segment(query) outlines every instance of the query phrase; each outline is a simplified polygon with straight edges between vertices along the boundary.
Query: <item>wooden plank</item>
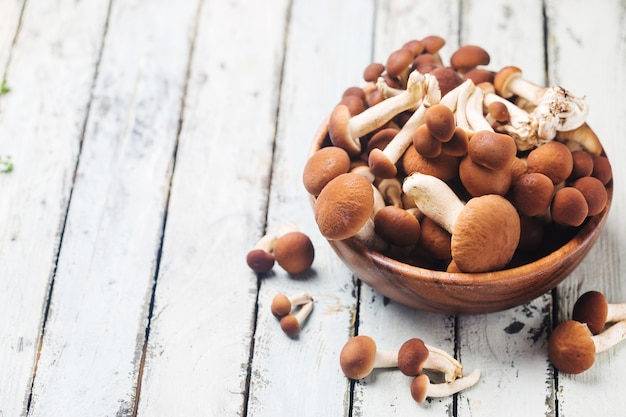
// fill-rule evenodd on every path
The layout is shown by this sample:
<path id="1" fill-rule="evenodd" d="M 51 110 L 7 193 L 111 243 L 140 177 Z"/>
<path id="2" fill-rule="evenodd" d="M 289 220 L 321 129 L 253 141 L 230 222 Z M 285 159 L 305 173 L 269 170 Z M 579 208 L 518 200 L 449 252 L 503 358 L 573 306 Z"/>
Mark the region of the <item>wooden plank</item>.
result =
<path id="1" fill-rule="evenodd" d="M 34 384 L 30 416 L 62 415 L 67 416 L 104 415 L 129 416 L 134 412 L 136 391 L 150 303 L 168 195 L 173 155 L 177 139 L 191 44 L 189 36 L 194 27 L 198 3 L 192 0 L 174 4 L 167 1 L 114 2 L 111 10 L 103 55 L 99 67 L 75 184 L 62 243 L 46 327 Z"/>
<path id="2" fill-rule="evenodd" d="M 312 240 L 317 254 L 311 271 L 293 277 L 276 265 L 273 275 L 262 281 L 259 297 L 259 305 L 248 413 L 255 416 L 298 415 L 302 416 L 349 415 L 349 385 L 339 366 L 339 352 L 350 335 L 356 307 L 355 286 L 352 275 L 340 261 L 318 231 L 308 197 L 302 183 L 302 170 L 306 161 L 308 148 L 318 127 L 339 100 L 345 88 L 355 85 L 362 86 L 361 71 L 370 60 L 373 13 L 373 2 L 353 1 L 294 1 L 289 22 L 288 41 L 280 104 L 279 122 L 268 219 L 268 230 L 276 232 L 281 223 L 293 220 Z M 307 290 L 315 299 L 314 309 L 298 338 L 291 339 L 284 334 L 270 311 L 271 300 L 278 291 L 291 294 Z"/>
<path id="3" fill-rule="evenodd" d="M 138 416 L 173 415 L 195 416 L 242 415 L 245 407 L 248 367 L 257 293 L 257 278 L 243 260 L 263 232 L 283 54 L 285 25 L 288 19 L 288 2 L 233 1 L 229 2 L 204 2 L 200 12 L 191 68 L 164 240 L 160 272 L 158 278 L 138 412 Z"/>
<path id="4" fill-rule="evenodd" d="M 587 257 L 568 279 L 559 286 L 558 321 L 571 318 L 571 310 L 578 296 L 589 290 L 598 290 L 605 293 L 609 302 L 626 302 L 626 290 L 624 282 L 626 267 L 623 261 L 626 257 L 626 226 L 623 215 L 626 209 L 626 200 L 623 183 L 626 179 L 626 167 L 620 163 L 621 156 L 626 150 L 626 146 L 620 134 L 626 127 L 623 115 L 626 111 L 622 98 L 626 92 L 626 35 L 624 23 L 626 16 L 626 6 L 621 1 L 609 1 L 591 4 L 583 1 L 575 1 L 564 4 L 552 0 L 546 4 L 549 24 L 549 74 L 552 82 L 560 84 L 569 89 L 575 94 L 586 95 L 590 108 L 588 119 L 590 125 L 599 136 L 612 163 L 615 190 L 611 210 L 603 233 Z M 567 375 L 559 372 L 558 402 L 560 415 L 621 415 L 626 405 L 626 400 L 622 390 L 614 383 L 621 378 L 626 365 L 626 347 L 623 343 L 610 350 L 596 355 L 596 362 L 591 369 L 579 375 Z M 592 15 L 594 24 L 589 23 Z"/>
<path id="5" fill-rule="evenodd" d="M 381 350 L 397 350 L 406 340 L 417 337 L 454 355 L 455 343 L 455 317 L 419 311 L 401 305 L 384 297 L 366 284 L 362 284 L 361 290 L 358 333 L 372 336 Z M 410 40 L 423 38 L 430 35 L 438 35 L 445 39 L 446 43 L 440 53 L 446 63 L 458 44 L 458 3 L 452 1 L 438 2 L 397 0 L 390 2 L 377 2 L 374 41 L 374 61 L 385 63 L 388 55 Z M 412 379 L 396 370 L 379 370 L 355 384 L 354 397 L 354 409 L 362 415 L 395 415 L 402 416 L 415 414 L 424 415 L 440 415 L 451 412 L 453 405 L 453 397 L 429 401 L 423 404 L 416 403 L 411 397 L 410 386 Z"/>
<path id="6" fill-rule="evenodd" d="M 8 63 L 12 46 L 19 26 L 21 14 L 24 4 L 24 0 L 8 0 L 2 2 L 0 13 L 0 83 L 4 76 L 4 72 Z"/>
<path id="7" fill-rule="evenodd" d="M 5 77 L 10 81 L 11 92 L 0 99 L 0 138 L 3 153 L 11 154 L 16 168 L 8 175 L 1 175 L 2 203 L 0 207 L 0 324 L 0 413 L 6 416 L 23 415 L 27 405 L 50 281 L 54 271 L 59 242 L 71 188 L 107 15 L 108 1 L 93 1 L 88 4 L 65 1 L 44 2 L 31 2 L 25 9 L 19 36 L 11 52 L 11 62 Z"/>
<path id="8" fill-rule="evenodd" d="M 474 365 L 482 370 L 481 381 L 476 387 L 461 394 L 458 401 L 458 415 L 496 415 L 507 409 L 507 415 L 554 415 L 553 383 L 551 370 L 547 363 L 547 342 L 551 321 L 552 298 L 548 293 L 524 305 L 501 312 L 483 315 L 459 317 L 459 330 L 458 334 L 460 353 L 463 363 Z M 461 43 L 480 45 L 490 53 L 491 61 L 488 68 L 496 71 L 505 65 L 515 65 L 522 69 L 526 78 L 541 85 L 545 84 L 542 2 L 538 0 L 528 0 L 519 2 L 491 1 L 488 8 L 482 2 L 464 2 Z"/>

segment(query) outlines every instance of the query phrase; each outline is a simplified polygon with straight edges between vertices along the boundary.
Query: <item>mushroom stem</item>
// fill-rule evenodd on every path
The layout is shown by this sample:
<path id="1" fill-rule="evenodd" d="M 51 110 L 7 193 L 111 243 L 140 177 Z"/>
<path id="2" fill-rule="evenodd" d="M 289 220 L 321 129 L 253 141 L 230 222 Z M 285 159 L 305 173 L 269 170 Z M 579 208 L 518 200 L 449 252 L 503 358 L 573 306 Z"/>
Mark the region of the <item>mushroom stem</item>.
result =
<path id="1" fill-rule="evenodd" d="M 474 83 L 470 80 L 466 80 L 463 84 L 465 87 L 460 90 L 457 101 L 455 114 L 456 118 L 456 125 L 460 127 L 469 132 L 472 130 L 468 121 L 467 114 L 467 110 L 469 98 L 475 89 Z"/>
<path id="2" fill-rule="evenodd" d="M 485 117 L 483 113 L 484 90 L 476 87 L 467 100 L 466 114 L 466 118 L 472 131 L 478 131 L 484 130 L 492 132 L 494 131 L 490 124 Z"/>
<path id="3" fill-rule="evenodd" d="M 607 315 L 606 322 L 610 323 L 619 321 L 626 320 L 626 303 L 617 303 L 611 304 L 610 302 L 607 306 Z"/>
<path id="4" fill-rule="evenodd" d="M 288 335 L 293 336 L 299 333 L 304 322 L 308 317 L 312 311 L 313 307 L 313 300 L 311 300 L 302 305 L 302 307 L 294 314 L 290 314 L 286 315 L 280 319 L 280 325 L 282 330 Z"/>
<path id="5" fill-rule="evenodd" d="M 429 359 L 432 357 L 433 363 L 440 363 L 442 367 L 446 367 L 443 369 L 449 369 L 450 365 L 454 371 L 450 374 L 451 373 L 446 373 L 447 376 L 454 376 L 450 379 L 446 378 L 446 382 L 463 376 L 463 365 L 456 359 L 447 352 L 439 348 L 426 344 L 426 346 L 430 352 Z M 432 366 L 425 366 L 425 368 L 430 369 L 439 369 L 439 367 Z"/>
<path id="6" fill-rule="evenodd" d="M 306 292 L 301 292 L 291 296 L 288 296 L 282 293 L 276 294 L 272 301 L 271 306 L 271 312 L 275 317 L 280 318 L 288 314 L 290 314 L 292 309 L 296 306 L 302 305 L 308 302 L 313 300 L 312 296 Z"/>
<path id="7" fill-rule="evenodd" d="M 619 321 L 600 333 L 591 337 L 594 343 L 596 353 L 604 351 L 614 346 L 618 343 L 626 339 L 626 320 L 621 320 L 623 321 Z"/>
<path id="8" fill-rule="evenodd" d="M 479 381 L 481 373 L 480 369 L 474 369 L 473 371 L 466 375 L 456 379 L 452 382 L 435 384 L 431 384 L 428 390 L 427 397 L 438 398 L 447 397 L 466 389 L 474 385 Z"/>
<path id="9" fill-rule="evenodd" d="M 459 199 L 451 188 L 443 181 L 436 177 L 417 172 L 406 178 L 403 185 L 403 192 L 413 198 L 417 206 L 426 216 L 430 218 L 450 233 L 453 233 L 454 225 L 459 214 L 464 209 L 464 203 Z"/>

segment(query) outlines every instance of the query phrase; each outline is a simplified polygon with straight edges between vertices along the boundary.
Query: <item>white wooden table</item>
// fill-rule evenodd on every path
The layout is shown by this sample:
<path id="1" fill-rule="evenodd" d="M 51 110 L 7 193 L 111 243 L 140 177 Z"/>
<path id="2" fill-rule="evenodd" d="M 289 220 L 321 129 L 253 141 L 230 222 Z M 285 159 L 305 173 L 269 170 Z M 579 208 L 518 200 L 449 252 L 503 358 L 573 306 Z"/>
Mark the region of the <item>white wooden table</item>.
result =
<path id="1" fill-rule="evenodd" d="M 577 376 L 556 374 L 547 359 L 546 348 L 550 329 L 568 316 L 575 298 L 588 289 L 602 290 L 612 302 L 626 301 L 626 227 L 624 223 L 626 167 L 621 161 L 626 127 L 626 9 L 622 1 L 573 1 L 279 0 L 273 1 L 129 0 L 0 0 L 0 76 L 11 90 L 0 97 L 0 155 L 10 155 L 15 169 L 0 176 L 0 416 L 378 416 L 436 415 L 461 416 L 625 416 L 623 376 L 626 365 L 626 344 L 600 354 L 592 370 Z M 361 72 L 368 63 L 382 60 L 406 41 L 433 34 L 445 37 L 444 60 L 461 44 L 475 43 L 490 51 L 493 70 L 508 64 L 522 67 L 527 78 L 543 85 L 560 84 L 589 100 L 589 123 L 599 135 L 613 163 L 615 191 L 610 217 L 598 243 L 578 269 L 552 292 L 511 310 L 476 316 L 445 316 L 408 309 L 383 297 L 353 276 L 318 233 L 300 176 L 314 132 L 348 85 L 361 85 Z M 341 347 L 353 333 L 373 335 L 381 348 L 396 348 L 409 337 L 419 337 L 456 355 L 468 369 L 482 369 L 480 384 L 454 397 L 416 404 L 407 390 L 411 380 L 395 370 L 379 371 L 353 385 L 343 376 L 337 362 Z M 258 278 L 245 264 L 245 255 L 258 238 L 287 220 L 296 222 L 313 240 L 317 254 L 311 271 L 294 277 L 278 268 Z M 315 309 L 298 338 L 287 338 L 268 309 L 275 292 L 293 293 L 305 290 L 315 296 Z"/>

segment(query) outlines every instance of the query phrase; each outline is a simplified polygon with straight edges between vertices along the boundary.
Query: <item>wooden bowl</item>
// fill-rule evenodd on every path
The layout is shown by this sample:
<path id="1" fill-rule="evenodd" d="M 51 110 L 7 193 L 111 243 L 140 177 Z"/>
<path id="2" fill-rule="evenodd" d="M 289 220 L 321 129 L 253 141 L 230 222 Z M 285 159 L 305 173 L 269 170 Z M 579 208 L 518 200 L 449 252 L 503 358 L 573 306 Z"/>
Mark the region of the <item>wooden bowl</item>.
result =
<path id="1" fill-rule="evenodd" d="M 354 238 L 342 240 L 327 240 L 335 252 L 356 276 L 388 298 L 404 305 L 421 310 L 445 314 L 478 314 L 499 311 L 523 304 L 549 291 L 566 278 L 581 262 L 595 243 L 602 231 L 606 221 L 613 194 L 613 181 L 607 185 L 608 199 L 607 205 L 601 214 L 588 218 L 583 225 L 576 229 L 572 237 L 551 252 L 529 263 L 503 270 L 486 273 L 449 273 L 437 270 L 427 269 L 401 262 L 370 249 Z M 309 152 L 309 156 L 328 143 L 327 121 L 318 129 Z M 311 204 L 315 205 L 315 198 L 311 195 Z"/>

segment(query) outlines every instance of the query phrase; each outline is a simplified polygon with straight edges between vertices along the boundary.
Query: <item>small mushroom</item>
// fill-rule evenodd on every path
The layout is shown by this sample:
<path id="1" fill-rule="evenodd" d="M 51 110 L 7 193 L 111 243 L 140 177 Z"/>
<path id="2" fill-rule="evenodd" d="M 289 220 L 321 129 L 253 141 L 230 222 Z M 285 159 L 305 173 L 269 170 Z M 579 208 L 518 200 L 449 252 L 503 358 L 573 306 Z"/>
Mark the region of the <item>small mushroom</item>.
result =
<path id="1" fill-rule="evenodd" d="M 283 332 L 290 336 L 295 336 L 300 332 L 304 322 L 308 318 L 312 311 L 314 302 L 315 301 L 311 300 L 303 304 L 298 311 L 294 314 L 288 314 L 284 316 L 280 319 L 280 325 Z"/>
<path id="2" fill-rule="evenodd" d="M 319 149 L 306 162 L 303 172 L 303 183 L 306 190 L 313 196 L 317 196 L 328 182 L 335 177 L 341 174 L 348 172 L 350 168 L 350 157 L 344 149 L 334 146 L 330 146 Z"/>
<path id="3" fill-rule="evenodd" d="M 450 57 L 450 64 L 452 68 L 456 70 L 459 74 L 463 74 L 479 66 L 489 65 L 490 61 L 490 57 L 486 50 L 479 46 L 475 45 L 463 45 L 456 50 Z"/>
<path id="4" fill-rule="evenodd" d="M 419 375 L 413 379 L 410 389 L 413 399 L 417 402 L 421 404 L 428 398 L 442 398 L 451 396 L 476 384 L 480 379 L 480 369 L 476 369 L 468 374 L 451 382 L 441 383 L 434 384 L 430 382 L 430 378 L 425 374 Z"/>
<path id="5" fill-rule="evenodd" d="M 584 196 L 579 190 L 573 187 L 564 187 L 557 190 L 553 196 L 550 213 L 553 222 L 560 225 L 575 227 L 580 226 L 588 216 L 588 206 Z"/>
<path id="6" fill-rule="evenodd" d="M 592 367 L 595 361 L 595 355 L 614 346 L 626 337 L 626 321 L 619 321 L 597 335 L 593 335 L 586 324 L 573 320 L 568 320 L 561 323 L 553 330 L 548 343 L 548 355 L 553 365 L 561 372 L 572 374 L 578 374 L 583 372 Z"/>
<path id="7" fill-rule="evenodd" d="M 341 350 L 339 359 L 341 368 L 343 372 L 348 378 L 356 380 L 363 378 L 370 374 L 374 368 L 388 368 L 397 367 L 397 352 L 391 351 L 379 351 L 375 342 L 370 336 L 363 335 L 351 337 Z"/>
<path id="8" fill-rule="evenodd" d="M 612 177 L 612 170 L 611 165 L 607 157 L 603 155 L 592 155 L 593 163 L 593 168 L 591 176 L 598 178 L 605 186 L 611 181 Z"/>
<path id="9" fill-rule="evenodd" d="M 442 260 L 449 260 L 452 258 L 451 247 L 451 234 L 430 218 L 425 216 L 420 223 L 421 227 L 420 241 L 419 244 L 429 255 L 435 259 Z"/>
<path id="10" fill-rule="evenodd" d="M 409 77 L 406 90 L 394 97 L 388 98 L 373 106 L 368 107 L 365 111 L 355 116 L 351 115 L 347 106 L 340 104 L 336 106 L 330 116 L 328 128 L 331 141 L 334 145 L 343 148 L 352 156 L 358 155 L 361 151 L 360 137 L 384 125 L 399 113 L 416 105 L 423 98 L 423 75 L 417 72 L 412 72 Z"/>
<path id="11" fill-rule="evenodd" d="M 378 210 L 374 217 L 374 226 L 376 234 L 390 244 L 402 247 L 412 246 L 418 242 L 420 237 L 420 224 L 417 218 L 408 211 L 398 207 L 391 205 Z"/>
<path id="12" fill-rule="evenodd" d="M 278 318 L 281 318 L 291 313 L 294 308 L 301 305 L 313 300 L 310 294 L 306 292 L 302 292 L 291 296 L 289 296 L 283 293 L 279 293 L 275 295 L 272 301 L 271 306 L 271 311 L 274 316 Z"/>
<path id="13" fill-rule="evenodd" d="M 568 179 L 570 181 L 574 181 L 582 177 L 591 176 L 593 169 L 593 157 L 587 151 L 583 150 L 574 150 L 570 153 L 572 153 L 573 166 L 572 171 Z"/>
<path id="14" fill-rule="evenodd" d="M 555 185 L 563 182 L 570 176 L 573 168 L 573 160 L 571 152 L 562 142 L 552 141 L 534 149 L 528 154 L 527 161 L 528 172 L 539 172 L 549 177 Z"/>
<path id="15" fill-rule="evenodd" d="M 273 253 L 277 263 L 290 274 L 299 274 L 310 268 L 314 260 L 315 254 L 314 247 L 309 237 L 304 233 L 300 231 L 294 230 L 281 235 L 277 238 L 274 244 L 274 249 Z"/>
<path id="16" fill-rule="evenodd" d="M 549 209 L 554 191 L 554 186 L 552 182 L 546 175 L 536 172 L 534 173 L 528 173 L 524 175 L 514 184 L 512 192 L 512 201 L 522 216 L 537 216 L 544 213 Z"/>
<path id="17" fill-rule="evenodd" d="M 270 271 L 273 267 L 275 263 L 275 258 L 272 252 L 278 236 L 271 234 L 266 234 L 257 242 L 252 250 L 248 252 L 246 259 L 248 266 L 256 273 L 264 273 Z"/>
<path id="18" fill-rule="evenodd" d="M 446 352 L 440 349 L 425 344 L 423 340 L 418 338 L 411 338 L 402 344 L 397 353 L 398 363 L 398 367 L 401 372 L 408 376 L 416 376 L 422 373 L 424 369 L 439 372 L 443 374 L 446 382 L 450 382 L 462 376 L 463 365 Z"/>
<path id="19" fill-rule="evenodd" d="M 420 172 L 426 174 L 435 176 L 445 181 L 451 180 L 457 177 L 460 159 L 456 156 L 450 155 L 444 152 L 435 158 L 426 158 L 418 152 L 413 146 L 409 146 L 401 158 L 400 163 L 403 171 L 406 175 L 410 175 L 416 172 Z M 449 142 L 445 143 L 441 150 L 445 149 L 445 145 L 451 144 L 454 139 Z"/>
<path id="20" fill-rule="evenodd" d="M 434 104 L 426 109 L 424 121 L 427 128 L 431 135 L 441 142 L 447 142 L 451 140 L 455 132 L 456 125 L 455 124 L 454 114 L 450 108 L 441 104 Z"/>
<path id="21" fill-rule="evenodd" d="M 601 333 L 607 323 L 611 323 L 626 320 L 626 303 L 608 303 L 604 294 L 599 291 L 592 290 L 586 292 L 579 297 L 575 303 L 572 312 L 572 319 L 579 322 L 586 324 L 590 332 L 594 335 Z"/>
<path id="22" fill-rule="evenodd" d="M 572 183 L 572 186 L 580 191 L 586 200 L 588 208 L 588 216 L 594 216 L 602 212 L 606 206 L 608 201 L 608 193 L 603 183 L 595 177 L 587 176 L 578 179 Z"/>
<path id="23" fill-rule="evenodd" d="M 451 244 L 452 258 L 462 272 L 485 272 L 501 269 L 511 260 L 520 238 L 520 218 L 514 206 L 502 196 L 491 194 L 472 198 L 465 205 L 446 183 L 435 177 L 419 173 L 415 173 L 405 179 L 403 186 L 404 192 L 414 198 L 417 206 L 423 213 L 452 234 Z"/>

